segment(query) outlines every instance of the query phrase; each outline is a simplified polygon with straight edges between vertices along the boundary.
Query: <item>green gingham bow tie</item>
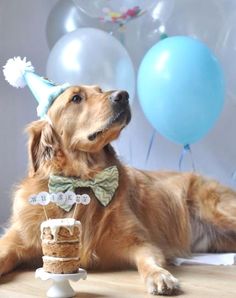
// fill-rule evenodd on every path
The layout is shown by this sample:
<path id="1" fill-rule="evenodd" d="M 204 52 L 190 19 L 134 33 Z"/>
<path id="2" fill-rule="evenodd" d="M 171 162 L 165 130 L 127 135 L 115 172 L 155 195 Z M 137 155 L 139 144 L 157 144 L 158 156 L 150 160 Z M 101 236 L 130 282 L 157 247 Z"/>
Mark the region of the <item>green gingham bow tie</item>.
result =
<path id="1" fill-rule="evenodd" d="M 54 193 L 70 191 L 75 191 L 76 188 L 81 187 L 90 187 L 93 191 L 95 195 L 98 200 L 103 206 L 107 206 L 112 199 L 115 192 L 118 186 L 119 174 L 118 170 L 116 166 L 112 166 L 105 169 L 101 172 L 95 175 L 94 179 L 82 180 L 77 178 L 67 177 L 55 175 L 50 175 L 48 185 L 50 193 Z M 69 212 L 70 206 L 65 206 L 62 208 Z"/>

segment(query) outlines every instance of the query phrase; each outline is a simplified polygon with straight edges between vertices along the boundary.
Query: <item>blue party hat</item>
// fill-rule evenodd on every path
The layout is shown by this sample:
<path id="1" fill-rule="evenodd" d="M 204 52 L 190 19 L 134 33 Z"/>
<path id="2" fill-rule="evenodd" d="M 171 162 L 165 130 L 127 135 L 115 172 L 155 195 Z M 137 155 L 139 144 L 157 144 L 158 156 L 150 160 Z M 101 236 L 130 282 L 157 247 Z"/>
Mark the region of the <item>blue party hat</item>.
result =
<path id="1" fill-rule="evenodd" d="M 34 73 L 34 68 L 30 61 L 26 62 L 26 58 L 22 59 L 19 57 L 15 57 L 8 60 L 6 64 L 3 68 L 3 71 L 5 78 L 9 83 L 11 85 L 17 88 L 22 88 L 27 85 L 33 94 L 38 103 L 37 114 L 40 118 L 44 118 L 49 108 L 57 97 L 65 90 L 71 85 L 68 83 L 61 85 L 57 85 L 39 76 Z"/>

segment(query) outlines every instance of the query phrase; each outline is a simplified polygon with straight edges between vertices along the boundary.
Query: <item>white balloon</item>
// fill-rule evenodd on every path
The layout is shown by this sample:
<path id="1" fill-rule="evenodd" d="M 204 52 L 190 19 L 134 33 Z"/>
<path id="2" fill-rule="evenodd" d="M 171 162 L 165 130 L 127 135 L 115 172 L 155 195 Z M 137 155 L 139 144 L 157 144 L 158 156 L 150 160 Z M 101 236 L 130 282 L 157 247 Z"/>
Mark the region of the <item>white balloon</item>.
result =
<path id="1" fill-rule="evenodd" d="M 216 48 L 216 53 L 222 65 L 225 74 L 226 82 L 226 92 L 229 98 L 233 99 L 236 103 L 236 22 L 235 24 L 236 13 L 232 13 L 226 20 L 224 25 L 220 31 Z"/>
<path id="2" fill-rule="evenodd" d="M 149 9 L 151 5 L 152 7 L 153 1 L 154 0 L 118 0 L 120 1 L 114 0 L 95 0 L 91 1 L 85 0 L 74 0 L 74 3 L 86 13 L 91 16 L 93 17 L 104 18 L 112 17 L 112 16 L 116 17 L 117 15 L 126 13 L 127 11 L 136 7 L 143 11 Z M 131 11 L 131 15 L 132 17 L 132 13 Z"/>
<path id="3" fill-rule="evenodd" d="M 174 6 L 174 0 L 159 0 L 157 1 L 153 1 L 153 5 L 141 16 L 129 22 L 121 28 L 113 31 L 113 35 L 119 39 L 123 44 L 129 53 L 137 71 L 140 62 L 146 53 L 153 45 L 159 41 L 161 37 L 165 30 L 164 29 L 163 23 L 168 20 L 173 10 Z"/>
<path id="4" fill-rule="evenodd" d="M 101 21 L 97 18 L 90 17 L 77 7 L 72 0 L 60 0 L 56 2 L 49 14 L 47 21 L 46 28 L 46 35 L 49 48 L 52 48 L 55 44 L 62 36 L 79 28 L 88 27 L 98 28 L 108 32 L 110 32 L 115 29 L 116 25 L 112 24 L 105 23 Z"/>
<path id="5" fill-rule="evenodd" d="M 174 35 L 185 35 L 193 37 L 198 39 L 206 43 L 210 48 L 214 49 L 217 41 L 218 33 L 224 21 L 224 15 L 219 5 L 217 0 L 176 0 L 174 7 L 173 12 L 170 17 L 165 24 L 165 29 L 167 34 L 171 36 Z"/>
<path id="6" fill-rule="evenodd" d="M 163 24 L 164 23 L 169 20 L 170 17 L 173 11 L 175 4 L 175 0 L 158 0 L 157 3 L 155 3 L 149 11 L 148 13 L 154 21 L 156 20 L 160 20 L 158 21 Z"/>
<path id="7" fill-rule="evenodd" d="M 54 46 L 49 56 L 47 64 L 47 76 L 56 83 L 63 83 L 68 82 L 71 84 L 79 85 L 83 84 L 90 85 L 99 85 L 104 90 L 124 90 L 128 91 L 131 101 L 134 97 L 135 93 L 135 74 L 132 62 L 127 51 L 117 39 L 104 31 L 92 28 L 81 28 L 62 37 Z"/>

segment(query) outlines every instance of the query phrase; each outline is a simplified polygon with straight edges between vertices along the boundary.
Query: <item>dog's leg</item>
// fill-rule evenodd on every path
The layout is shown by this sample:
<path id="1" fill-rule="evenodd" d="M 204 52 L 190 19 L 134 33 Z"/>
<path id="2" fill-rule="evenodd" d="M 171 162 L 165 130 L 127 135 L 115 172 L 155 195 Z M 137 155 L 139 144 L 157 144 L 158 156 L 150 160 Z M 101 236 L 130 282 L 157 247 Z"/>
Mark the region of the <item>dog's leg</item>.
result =
<path id="1" fill-rule="evenodd" d="M 0 275 L 7 273 L 14 269 L 17 265 L 18 263 L 17 250 L 17 246 L 19 250 L 21 246 L 22 246 L 20 242 L 21 242 L 15 230 L 13 229 L 9 229 L 6 233 L 0 240 Z"/>
<path id="2" fill-rule="evenodd" d="M 179 283 L 177 279 L 170 273 L 162 267 L 165 265 L 165 260 L 164 255 L 161 250 L 154 246 L 148 243 L 147 243 L 131 249 L 132 253 L 132 257 L 133 261 L 137 267 L 139 272 L 141 276 L 144 280 L 147 288 L 148 293 L 155 295 L 176 295 L 179 291 Z"/>
<path id="3" fill-rule="evenodd" d="M 28 260 L 28 262 L 31 258 L 35 258 L 37 253 L 37 249 L 33 249 L 28 247 L 23 243 L 19 233 L 17 230 L 12 227 L 11 227 L 0 240 L 0 276 L 7 273 L 11 271 L 19 264 Z"/>
<path id="4" fill-rule="evenodd" d="M 236 192 L 231 189 L 227 187 L 223 186 L 215 181 L 204 180 L 201 176 L 198 179 L 192 187 L 191 204 L 191 210 L 194 211 L 194 215 L 208 227 L 205 233 L 209 232 L 209 237 L 208 250 L 212 251 L 221 252 L 236 252 Z"/>

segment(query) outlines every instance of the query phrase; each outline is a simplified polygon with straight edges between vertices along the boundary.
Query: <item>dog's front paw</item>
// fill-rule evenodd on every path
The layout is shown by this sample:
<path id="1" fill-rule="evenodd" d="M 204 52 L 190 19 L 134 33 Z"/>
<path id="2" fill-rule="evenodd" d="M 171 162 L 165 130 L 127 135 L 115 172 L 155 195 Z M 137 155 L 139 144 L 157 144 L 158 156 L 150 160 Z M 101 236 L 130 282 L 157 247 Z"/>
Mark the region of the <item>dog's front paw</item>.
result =
<path id="1" fill-rule="evenodd" d="M 163 270 L 157 271 L 147 276 L 146 280 L 147 292 L 153 295 L 175 295 L 179 293 L 180 289 L 179 281 L 172 275 L 166 270 L 162 269 Z"/>
<path id="2" fill-rule="evenodd" d="M 8 272 L 7 263 L 7 258 L 5 257 L 1 257 L 0 255 L 0 279 L 1 277 L 1 276 Z"/>
<path id="3" fill-rule="evenodd" d="M 12 270 L 16 265 L 17 264 L 15 255 L 12 253 L 6 254 L 8 253 L 1 253 L 1 250 L 0 253 L 0 279 L 2 275 L 4 275 Z"/>
<path id="4" fill-rule="evenodd" d="M 6 261 L 4 257 L 3 259 L 0 255 L 0 279 L 3 274 L 4 276 L 5 271 L 5 269 L 6 265 L 5 267 Z"/>

